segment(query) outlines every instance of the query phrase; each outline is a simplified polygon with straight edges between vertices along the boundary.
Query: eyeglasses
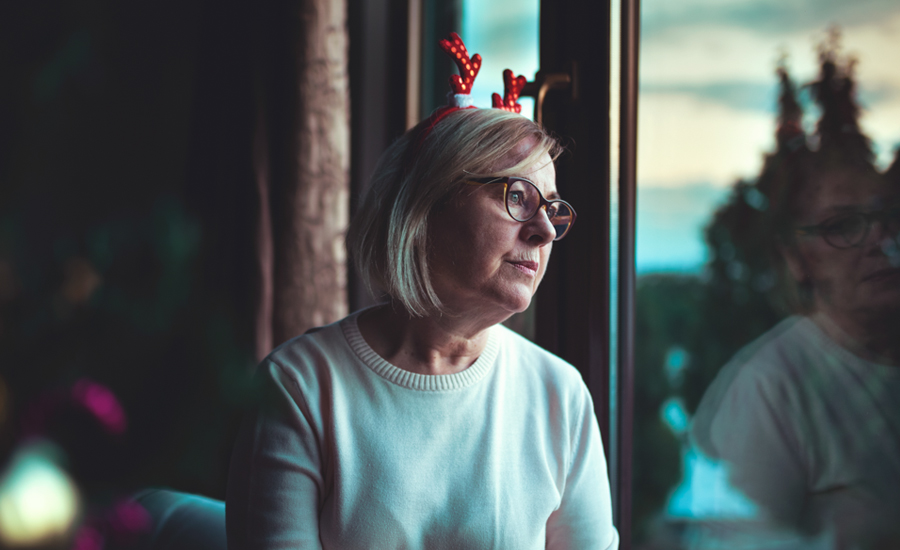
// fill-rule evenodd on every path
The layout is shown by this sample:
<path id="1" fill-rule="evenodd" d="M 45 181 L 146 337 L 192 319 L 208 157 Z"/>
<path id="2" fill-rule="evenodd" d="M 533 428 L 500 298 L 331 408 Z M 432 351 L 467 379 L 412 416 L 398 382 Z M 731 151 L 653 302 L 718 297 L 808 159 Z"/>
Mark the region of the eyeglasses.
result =
<path id="1" fill-rule="evenodd" d="M 555 241 L 562 239 L 569 231 L 576 218 L 576 213 L 570 204 L 562 200 L 546 200 L 534 183 L 524 178 L 516 177 L 501 177 L 497 178 L 482 178 L 469 180 L 473 184 L 483 184 L 504 183 L 504 200 L 508 214 L 515 220 L 519 222 L 526 222 L 531 220 L 544 206 L 550 222 L 556 232 Z"/>
<path id="2" fill-rule="evenodd" d="M 795 234 L 802 236 L 813 235 L 820 235 L 831 246 L 840 249 L 855 247 L 860 245 L 867 239 L 873 222 L 879 221 L 892 237 L 896 239 L 900 230 L 900 204 L 895 204 L 885 209 L 868 212 L 859 212 L 834 217 L 816 225 L 799 227 L 795 228 Z"/>

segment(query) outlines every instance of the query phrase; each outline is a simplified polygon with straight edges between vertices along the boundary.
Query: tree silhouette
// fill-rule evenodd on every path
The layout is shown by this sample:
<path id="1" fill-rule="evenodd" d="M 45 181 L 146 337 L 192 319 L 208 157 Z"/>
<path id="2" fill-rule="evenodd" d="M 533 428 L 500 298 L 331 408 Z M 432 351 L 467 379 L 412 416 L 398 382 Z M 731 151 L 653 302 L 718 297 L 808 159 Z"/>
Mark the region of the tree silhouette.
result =
<path id="1" fill-rule="evenodd" d="M 662 274 L 645 275 L 638 280 L 636 302 L 636 357 L 635 432 L 634 500 L 635 538 L 639 541 L 650 535 L 669 494 L 681 476 L 677 460 L 685 435 L 675 433 L 662 422 L 661 413 L 674 397 L 680 399 L 686 413 L 692 415 L 709 385 L 725 364 L 742 348 L 789 315 L 809 310 L 807 290 L 796 284 L 784 265 L 777 248 L 790 227 L 791 205 L 805 183 L 824 171 L 840 167 L 876 171 L 871 141 L 859 127 L 860 107 L 856 100 L 855 59 L 840 53 L 840 34 L 835 28 L 818 50 L 820 72 L 815 80 L 799 88 L 792 79 L 783 58 L 776 69 L 779 86 L 775 149 L 764 156 L 757 177 L 735 181 L 726 202 L 714 212 L 704 232 L 709 257 L 702 276 Z M 804 111 L 798 96 L 807 92 L 820 112 L 813 134 L 807 135 L 802 126 Z M 900 185 L 900 148 L 885 177 Z M 673 356 L 680 357 L 677 376 L 672 376 Z"/>
<path id="2" fill-rule="evenodd" d="M 885 178 L 891 183 L 895 185 L 900 185 L 900 146 L 895 151 L 895 156 L 893 161 L 891 165 L 885 172 Z"/>
<path id="3" fill-rule="evenodd" d="M 853 56 L 840 59 L 840 37 L 838 29 L 832 29 L 829 39 L 819 47 L 819 55 L 821 70 L 819 79 L 808 85 L 814 99 L 821 109 L 821 115 L 817 124 L 815 136 L 820 157 L 835 165 L 849 165 L 868 168 L 874 168 L 873 162 L 874 158 L 870 139 L 862 133 L 858 121 L 860 109 L 855 97 L 856 86 L 853 75 L 857 61 Z"/>

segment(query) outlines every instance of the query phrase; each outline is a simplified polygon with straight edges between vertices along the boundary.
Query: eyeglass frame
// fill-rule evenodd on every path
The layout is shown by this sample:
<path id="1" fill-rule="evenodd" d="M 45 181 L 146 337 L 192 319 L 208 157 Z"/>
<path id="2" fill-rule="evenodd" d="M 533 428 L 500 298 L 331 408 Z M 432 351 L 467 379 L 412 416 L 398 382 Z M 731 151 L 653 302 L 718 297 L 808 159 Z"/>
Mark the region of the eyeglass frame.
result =
<path id="1" fill-rule="evenodd" d="M 881 209 L 866 212 L 860 211 L 834 216 L 818 224 L 806 226 L 794 227 L 794 234 L 798 236 L 821 236 L 826 243 L 836 249 L 847 249 L 861 246 L 869 236 L 873 224 L 876 220 L 884 224 L 893 215 L 900 219 L 900 202 Z M 844 245 L 838 245 L 833 243 L 826 235 L 826 226 L 835 223 L 841 219 L 849 218 L 853 216 L 861 216 L 865 222 L 865 226 L 860 238 L 855 243 Z"/>
<path id="2" fill-rule="evenodd" d="M 554 238 L 553 241 L 559 241 L 568 234 L 575 222 L 577 215 L 575 210 L 570 203 L 561 199 L 557 199 L 547 200 L 543 195 L 535 183 L 526 178 L 517 176 L 504 176 L 500 177 L 474 178 L 468 178 L 467 183 L 487 185 L 497 183 L 504 183 L 504 193 L 503 200 L 505 208 L 509 216 L 515 221 L 521 223 L 525 223 L 531 220 L 542 210 L 554 203 L 561 203 L 568 207 L 571 213 L 571 219 L 565 231 L 560 235 Z M 510 185 L 508 180 L 516 180 L 523 181 L 534 187 L 539 197 L 539 203 L 533 214 L 526 219 L 522 220 L 515 217 L 509 210 L 509 204 L 507 196 Z"/>

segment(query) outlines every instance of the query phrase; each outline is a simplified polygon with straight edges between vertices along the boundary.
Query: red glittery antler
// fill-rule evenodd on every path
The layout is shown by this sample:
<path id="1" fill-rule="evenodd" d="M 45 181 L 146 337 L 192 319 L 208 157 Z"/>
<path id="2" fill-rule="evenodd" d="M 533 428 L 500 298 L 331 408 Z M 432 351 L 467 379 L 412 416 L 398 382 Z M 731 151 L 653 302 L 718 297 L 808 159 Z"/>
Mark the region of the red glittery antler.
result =
<path id="1" fill-rule="evenodd" d="M 494 93 L 492 97 L 493 108 L 497 108 L 517 113 L 521 112 L 522 107 L 517 101 L 523 88 L 527 84 L 527 79 L 522 75 L 515 77 L 510 69 L 506 69 L 503 73 L 504 85 L 504 96 L 501 100 L 500 94 Z"/>
<path id="2" fill-rule="evenodd" d="M 452 75 L 450 78 L 450 86 L 455 94 L 469 94 L 473 83 L 478 73 L 482 63 L 481 56 L 476 54 L 470 58 L 463 42 L 457 33 L 450 33 L 449 39 L 440 40 L 439 44 L 440 48 L 453 58 L 459 70 L 460 75 Z"/>

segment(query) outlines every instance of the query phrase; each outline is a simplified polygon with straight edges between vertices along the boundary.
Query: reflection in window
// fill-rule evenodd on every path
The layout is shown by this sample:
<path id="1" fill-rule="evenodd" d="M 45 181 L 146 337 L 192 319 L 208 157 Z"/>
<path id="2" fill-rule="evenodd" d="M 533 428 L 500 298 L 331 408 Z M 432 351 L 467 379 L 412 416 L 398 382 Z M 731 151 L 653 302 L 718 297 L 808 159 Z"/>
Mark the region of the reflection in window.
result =
<path id="1" fill-rule="evenodd" d="M 900 548 L 900 418 L 900 247 L 900 163 L 893 152 L 900 143 L 900 79 L 890 53 L 900 50 L 900 4 L 873 1 L 810 7 L 798 0 L 781 3 L 646 0 L 643 4 L 638 186 L 638 263 L 634 511 L 637 548 Z"/>

